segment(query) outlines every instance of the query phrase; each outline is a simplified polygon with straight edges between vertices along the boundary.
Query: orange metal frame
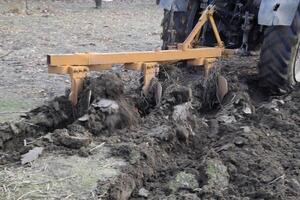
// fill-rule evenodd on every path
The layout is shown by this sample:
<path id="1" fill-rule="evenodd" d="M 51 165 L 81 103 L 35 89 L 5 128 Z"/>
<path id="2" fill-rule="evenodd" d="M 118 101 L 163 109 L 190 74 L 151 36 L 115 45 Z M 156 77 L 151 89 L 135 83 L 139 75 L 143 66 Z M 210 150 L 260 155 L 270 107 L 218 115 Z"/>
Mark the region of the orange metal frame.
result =
<path id="1" fill-rule="evenodd" d="M 214 6 L 209 6 L 202 14 L 194 28 L 190 34 L 184 42 L 180 44 L 178 44 L 176 49 L 170 50 L 149 51 L 143 52 L 132 52 L 110 53 L 80 53 L 74 54 L 52 55 L 47 55 L 48 72 L 58 74 L 69 74 L 71 78 L 71 90 L 70 99 L 75 107 L 78 100 L 78 94 L 82 88 L 83 81 L 89 71 L 98 71 L 111 69 L 113 64 L 123 64 L 126 69 L 143 71 L 144 75 L 144 85 L 143 90 L 146 95 L 147 93 L 150 82 L 156 75 L 159 69 L 159 64 L 164 63 L 186 60 L 190 65 L 203 65 L 207 71 L 217 59 L 222 56 L 225 52 L 224 46 L 215 23 L 213 16 L 215 10 Z M 204 24 L 209 21 L 213 30 L 217 43 L 217 47 L 207 47 L 195 48 L 194 42 L 198 39 Z"/>

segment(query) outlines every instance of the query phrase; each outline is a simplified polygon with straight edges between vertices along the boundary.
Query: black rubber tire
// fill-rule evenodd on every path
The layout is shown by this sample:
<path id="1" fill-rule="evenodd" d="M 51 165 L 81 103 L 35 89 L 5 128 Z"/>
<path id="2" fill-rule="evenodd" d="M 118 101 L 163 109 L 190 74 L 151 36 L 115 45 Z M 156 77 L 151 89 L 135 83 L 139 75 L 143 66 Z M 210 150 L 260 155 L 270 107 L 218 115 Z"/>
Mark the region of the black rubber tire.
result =
<path id="1" fill-rule="evenodd" d="M 102 4 L 102 0 L 95 0 L 96 7 L 97 9 L 101 8 Z"/>
<path id="2" fill-rule="evenodd" d="M 264 41 L 261 50 L 260 57 L 260 61 L 258 65 L 259 76 L 263 87 L 266 87 L 277 93 L 284 93 L 289 92 L 293 89 L 296 84 L 295 71 L 295 67 L 300 40 L 300 5 L 291 26 L 272 26 L 265 29 Z"/>
<path id="3" fill-rule="evenodd" d="M 199 1 L 197 0 L 189 0 L 188 10 L 185 12 L 174 12 L 166 10 L 164 12 L 164 17 L 161 25 L 163 29 L 162 35 L 161 37 L 163 42 L 162 49 L 165 50 L 169 49 L 169 45 L 172 45 L 178 43 L 182 43 L 186 38 L 193 28 L 195 23 L 196 17 L 198 13 L 199 7 Z M 174 31 L 174 35 L 172 38 L 170 31 L 169 33 L 170 29 Z"/>

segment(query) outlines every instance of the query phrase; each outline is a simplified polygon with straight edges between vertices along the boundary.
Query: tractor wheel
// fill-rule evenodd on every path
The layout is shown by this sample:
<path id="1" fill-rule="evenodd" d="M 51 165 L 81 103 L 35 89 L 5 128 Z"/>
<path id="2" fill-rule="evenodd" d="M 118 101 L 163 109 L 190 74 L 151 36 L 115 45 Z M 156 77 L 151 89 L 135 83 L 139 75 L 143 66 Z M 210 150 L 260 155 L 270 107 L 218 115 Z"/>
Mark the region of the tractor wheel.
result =
<path id="1" fill-rule="evenodd" d="M 101 8 L 102 4 L 102 0 L 95 0 L 96 8 L 99 9 Z"/>
<path id="2" fill-rule="evenodd" d="M 267 27 L 265 31 L 264 41 L 261 49 L 260 60 L 258 67 L 260 79 L 263 87 L 269 88 L 272 92 L 279 93 L 283 93 L 290 92 L 296 84 L 298 82 L 300 82 L 300 15 L 300 5 L 291 26 L 275 26 Z"/>
<path id="3" fill-rule="evenodd" d="M 179 12 L 169 11 L 165 10 L 164 17 L 162 21 L 162 25 L 163 29 L 162 36 L 163 44 L 162 49 L 165 50 L 171 49 L 169 47 L 175 45 L 173 44 L 181 43 L 185 40 L 188 35 L 192 30 L 194 26 L 196 17 L 198 13 L 199 7 L 199 1 L 195 0 L 189 0 L 188 10 L 185 12 Z"/>

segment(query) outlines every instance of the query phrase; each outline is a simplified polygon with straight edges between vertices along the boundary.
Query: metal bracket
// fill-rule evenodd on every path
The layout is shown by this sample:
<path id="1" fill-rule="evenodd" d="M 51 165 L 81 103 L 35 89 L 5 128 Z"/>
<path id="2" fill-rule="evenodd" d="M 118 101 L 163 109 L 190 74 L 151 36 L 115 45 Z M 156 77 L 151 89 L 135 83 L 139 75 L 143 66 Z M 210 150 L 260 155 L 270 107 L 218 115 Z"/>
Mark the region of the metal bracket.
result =
<path id="1" fill-rule="evenodd" d="M 193 47 L 193 45 L 194 41 L 198 39 L 202 29 L 205 23 L 208 21 L 210 22 L 212 29 L 214 33 L 215 38 L 217 42 L 217 46 L 220 48 L 224 48 L 224 44 L 219 34 L 213 15 L 215 11 L 215 6 L 208 6 L 206 10 L 204 11 L 199 19 L 198 23 L 197 23 L 192 31 L 185 41 L 178 47 L 181 47 L 183 51 Z"/>
<path id="2" fill-rule="evenodd" d="M 152 79 L 156 77 L 157 74 L 158 76 L 159 70 L 159 64 L 157 62 L 153 62 L 151 63 L 144 63 L 142 69 L 143 67 L 144 78 L 143 91 L 145 95 L 147 95 L 149 91 L 149 87 Z"/>
<path id="3" fill-rule="evenodd" d="M 211 69 L 212 67 L 213 69 L 214 63 L 218 60 L 215 58 L 208 58 L 210 59 L 205 59 L 204 63 L 205 77 L 207 80 L 209 77 L 209 73 Z"/>
<path id="4" fill-rule="evenodd" d="M 81 90 L 82 90 L 83 86 L 83 82 L 86 77 L 89 70 L 89 68 L 88 67 L 80 66 L 75 66 L 77 67 L 71 66 L 68 70 L 70 75 L 71 81 L 71 92 L 69 98 L 73 105 L 73 106 L 77 105 L 78 99 L 78 95 Z"/>

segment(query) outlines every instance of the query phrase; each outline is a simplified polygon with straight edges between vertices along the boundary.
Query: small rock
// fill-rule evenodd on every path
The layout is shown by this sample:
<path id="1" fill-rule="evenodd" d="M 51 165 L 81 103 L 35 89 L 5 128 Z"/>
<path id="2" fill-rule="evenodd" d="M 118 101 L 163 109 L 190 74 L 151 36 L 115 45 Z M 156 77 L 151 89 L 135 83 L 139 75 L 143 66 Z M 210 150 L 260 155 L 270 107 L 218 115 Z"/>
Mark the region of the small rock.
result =
<path id="1" fill-rule="evenodd" d="M 176 175 L 175 180 L 170 181 L 169 184 L 169 189 L 174 192 L 179 191 L 177 190 L 181 189 L 193 190 L 199 187 L 199 184 L 195 176 L 195 175 L 184 172 L 181 172 Z"/>
<path id="2" fill-rule="evenodd" d="M 150 192 L 144 188 L 141 188 L 138 193 L 139 196 L 147 198 L 149 196 Z"/>
<path id="3" fill-rule="evenodd" d="M 90 115 L 86 114 L 85 115 L 79 118 L 78 117 L 78 121 L 83 122 L 85 122 L 89 120 L 89 116 Z"/>
<path id="4" fill-rule="evenodd" d="M 243 112 L 246 114 L 252 114 L 252 111 L 250 107 L 248 106 L 246 106 L 243 108 Z"/>
<path id="5" fill-rule="evenodd" d="M 241 127 L 245 133 L 247 133 L 251 132 L 251 130 L 249 126 L 243 126 Z"/>
<path id="6" fill-rule="evenodd" d="M 234 144 L 239 147 L 241 147 L 245 145 L 245 139 L 240 137 L 238 137 L 234 139 Z"/>

